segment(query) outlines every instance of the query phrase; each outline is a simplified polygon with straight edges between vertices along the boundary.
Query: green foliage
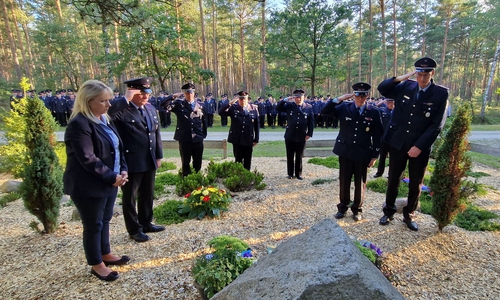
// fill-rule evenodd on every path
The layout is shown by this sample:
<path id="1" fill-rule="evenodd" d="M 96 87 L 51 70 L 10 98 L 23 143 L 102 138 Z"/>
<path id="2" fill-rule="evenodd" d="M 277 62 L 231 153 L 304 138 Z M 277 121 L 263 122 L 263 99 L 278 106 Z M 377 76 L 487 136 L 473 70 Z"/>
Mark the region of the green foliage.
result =
<path id="1" fill-rule="evenodd" d="M 193 172 L 181 179 L 176 183 L 176 194 L 179 196 L 183 196 L 200 187 L 201 186 L 206 186 L 211 185 L 215 182 L 215 178 L 209 176 L 205 177 L 202 173 L 198 172 Z"/>
<path id="2" fill-rule="evenodd" d="M 210 217 L 219 217 L 222 211 L 227 211 L 232 198 L 226 191 L 212 186 L 206 187 L 202 186 L 185 195 L 185 202 L 179 206 L 179 214 L 188 214 L 187 218 L 191 219 L 196 218 L 200 220 L 207 215 Z"/>
<path id="3" fill-rule="evenodd" d="M 24 176 L 20 189 L 26 209 L 38 218 L 42 224 L 45 233 L 53 233 L 57 229 L 60 203 L 60 200 L 63 194 L 62 179 L 63 172 L 55 153 L 54 148 L 56 142 L 54 132 L 57 126 L 53 118 L 42 102 L 38 98 L 34 98 L 27 101 L 26 111 L 23 116 L 26 123 L 26 128 L 25 135 L 26 139 L 25 144 L 28 150 L 24 166 L 23 176 Z"/>
<path id="4" fill-rule="evenodd" d="M 474 172 L 469 170 L 469 171 L 466 172 L 466 176 L 476 178 L 486 177 L 490 176 L 490 174 L 483 172 Z"/>
<path id="5" fill-rule="evenodd" d="M 429 185 L 433 193 L 433 209 L 432 214 L 437 221 L 440 229 L 451 223 L 458 212 L 465 208 L 465 202 L 470 193 L 465 189 L 461 188 L 467 171 L 471 168 L 471 161 L 466 154 L 468 146 L 467 137 L 470 130 L 471 118 L 467 105 L 462 105 L 458 110 L 456 115 L 453 119 L 450 127 L 442 144 L 437 153 L 436 166 Z"/>
<path id="6" fill-rule="evenodd" d="M 212 176 L 216 178 L 220 178 L 227 189 L 233 192 L 245 191 L 250 190 L 254 188 L 258 190 L 264 189 L 266 185 L 262 181 L 264 177 L 262 173 L 258 172 L 255 170 L 252 172 L 245 169 L 241 163 L 225 162 L 217 164 L 212 161 L 207 165 L 207 170 L 208 176 Z"/>
<path id="7" fill-rule="evenodd" d="M 23 117 L 26 111 L 26 107 L 27 103 L 26 98 L 21 98 L 18 103 L 13 103 L 13 109 L 9 112 L 4 114 L 3 120 L 5 128 L 4 140 L 5 139 L 7 143 L 0 146 L 0 172 L 6 172 L 11 174 L 16 178 L 22 177 L 23 166 L 27 153 L 27 149 L 25 145 L 25 139 L 26 123 Z"/>
<path id="8" fill-rule="evenodd" d="M 322 184 L 334 182 L 337 179 L 320 179 L 322 178 L 314 180 L 311 184 L 314 185 L 320 185 Z"/>
<path id="9" fill-rule="evenodd" d="M 361 245 L 362 244 L 358 241 L 354 241 L 355 244 L 357 248 L 361 251 L 364 256 L 368 258 L 371 262 L 375 264 L 377 259 L 377 253 L 373 250 L 365 247 Z"/>
<path id="10" fill-rule="evenodd" d="M 162 195 L 165 194 L 165 186 L 170 185 L 176 185 L 179 181 L 180 179 L 178 175 L 176 174 L 167 173 L 163 173 L 156 176 L 155 180 L 154 189 L 154 198 L 157 199 Z"/>
<path id="11" fill-rule="evenodd" d="M 187 215 L 183 214 L 179 214 L 178 209 L 179 211 L 179 206 L 183 204 L 183 201 L 172 200 L 168 200 L 153 209 L 153 214 L 156 222 L 160 224 L 164 224 L 166 225 L 182 223 L 187 219 Z"/>
<path id="12" fill-rule="evenodd" d="M 378 179 L 371 180 L 367 182 L 367 188 L 371 190 L 380 193 L 384 193 L 385 195 L 387 188 L 387 179 L 383 178 L 376 178 Z M 408 184 L 401 182 L 398 188 L 398 196 L 396 197 L 405 197 L 407 196 L 409 191 Z"/>
<path id="13" fill-rule="evenodd" d="M 491 222 L 490 219 L 498 218 L 498 215 L 492 212 L 485 210 L 473 205 L 468 205 L 466 209 L 463 213 L 457 215 L 455 220 L 455 224 L 460 227 L 470 231 L 500 231 L 500 223 Z"/>
<path id="14" fill-rule="evenodd" d="M 193 265 L 192 271 L 195 281 L 199 284 L 204 287 L 205 294 L 210 298 L 212 297 L 235 279 L 249 267 L 253 264 L 254 260 L 250 257 L 244 257 L 240 254 L 248 248 L 248 244 L 234 237 L 228 236 L 219 236 L 209 241 L 209 244 L 214 250 L 212 254 L 207 255 L 197 258 Z"/>
<path id="15" fill-rule="evenodd" d="M 165 162 L 164 160 L 160 166 L 157 171 L 157 173 L 160 173 L 171 170 L 175 170 L 177 168 L 175 164 L 176 163 L 170 162 Z"/>
<path id="16" fill-rule="evenodd" d="M 0 205 L 1 207 L 5 207 L 7 204 L 8 203 L 19 199 L 23 196 L 20 193 L 16 192 L 13 192 L 9 193 L 0 197 Z"/>
<path id="17" fill-rule="evenodd" d="M 432 201 L 432 197 L 427 193 L 422 193 L 419 200 L 420 206 L 420 211 L 424 214 L 426 214 L 431 215 L 432 211 L 433 202 Z"/>
<path id="18" fill-rule="evenodd" d="M 328 156 L 330 157 L 322 158 L 315 157 L 308 160 L 308 163 L 325 166 L 326 167 L 334 169 L 338 169 L 340 167 L 338 159 L 338 156 Z"/>

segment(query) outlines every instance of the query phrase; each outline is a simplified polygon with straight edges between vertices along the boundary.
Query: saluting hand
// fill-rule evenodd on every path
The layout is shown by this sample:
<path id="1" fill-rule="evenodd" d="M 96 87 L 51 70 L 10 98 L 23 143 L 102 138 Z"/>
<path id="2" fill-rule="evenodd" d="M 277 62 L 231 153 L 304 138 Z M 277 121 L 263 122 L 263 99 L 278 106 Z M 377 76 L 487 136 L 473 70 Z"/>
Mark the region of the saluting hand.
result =
<path id="1" fill-rule="evenodd" d="M 337 98 L 337 99 L 339 102 L 339 103 L 343 101 L 351 98 L 354 97 L 354 93 L 348 93 L 350 94 L 345 94 Z"/>
<path id="2" fill-rule="evenodd" d="M 417 71 L 415 70 L 413 71 L 412 71 L 404 75 L 399 76 L 394 79 L 394 82 L 399 82 L 404 81 L 408 79 L 417 73 Z"/>
<path id="3" fill-rule="evenodd" d="M 140 94 L 141 91 L 137 89 L 127 89 L 125 94 L 124 96 L 127 101 L 130 101 L 133 97 L 134 95 L 139 94 Z"/>

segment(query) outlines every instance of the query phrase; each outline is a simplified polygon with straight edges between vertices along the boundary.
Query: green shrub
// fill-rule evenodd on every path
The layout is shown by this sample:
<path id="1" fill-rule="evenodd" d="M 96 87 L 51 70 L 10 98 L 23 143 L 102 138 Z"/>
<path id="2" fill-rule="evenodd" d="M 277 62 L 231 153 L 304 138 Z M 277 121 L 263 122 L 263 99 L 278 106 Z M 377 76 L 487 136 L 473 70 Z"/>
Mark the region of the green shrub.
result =
<path id="1" fill-rule="evenodd" d="M 183 201 L 172 200 L 168 200 L 153 209 L 153 213 L 156 223 L 168 225 L 172 224 L 176 224 L 184 222 L 187 218 L 187 215 L 178 213 L 179 206 L 183 204 Z"/>
<path id="2" fill-rule="evenodd" d="M 25 144 L 25 140 L 26 122 L 23 117 L 26 111 L 26 107 L 27 103 L 26 98 L 21 98 L 18 103 L 13 103 L 13 109 L 8 112 L 4 111 L 3 120 L 5 129 L 4 139 L 6 140 L 6 144 L 0 146 L 0 172 L 10 173 L 16 178 L 21 178 L 24 167 L 23 167 L 27 154 L 28 149 Z"/>
<path id="3" fill-rule="evenodd" d="M 473 205 L 468 205 L 466 209 L 462 213 L 457 215 L 455 219 L 455 224 L 460 227 L 470 231 L 496 231 L 500 230 L 500 223 L 491 222 L 490 219 L 498 218 L 498 215 L 492 212 L 483 209 Z"/>
<path id="4" fill-rule="evenodd" d="M 254 188 L 260 190 L 264 189 L 266 185 L 262 183 L 264 177 L 262 173 L 256 171 L 256 170 L 252 172 L 244 168 L 241 163 L 228 162 L 218 163 L 214 163 L 212 160 L 207 167 L 207 172 L 209 176 L 222 179 L 222 182 L 227 189 L 233 192 L 245 191 L 250 190 Z"/>
<path id="5" fill-rule="evenodd" d="M 464 209 L 466 201 L 470 194 L 463 184 L 466 173 L 471 167 L 471 160 L 467 155 L 468 147 L 467 136 L 470 131 L 471 118 L 468 106 L 465 104 L 460 106 L 455 117 L 454 117 L 442 143 L 438 148 L 435 162 L 436 166 L 429 185 L 433 193 L 433 197 L 432 215 L 437 221 L 440 230 L 452 222 L 456 215 Z"/>
<path id="6" fill-rule="evenodd" d="M 165 162 L 164 160 L 156 172 L 160 173 L 171 170 L 175 170 L 177 168 L 175 164 L 176 163 L 170 162 Z"/>
<path id="7" fill-rule="evenodd" d="M 8 203 L 19 199 L 22 197 L 20 193 L 18 192 L 13 192 L 9 193 L 0 197 L 0 205 L 1 207 L 5 207 L 7 204 Z"/>
<path id="8" fill-rule="evenodd" d="M 338 156 L 329 156 L 331 157 L 321 158 L 317 158 L 317 157 L 309 159 L 308 162 L 308 163 L 325 166 L 326 167 L 334 169 L 338 169 L 340 167 L 338 159 Z"/>
<path id="9" fill-rule="evenodd" d="M 154 198 L 157 199 L 162 195 L 165 194 L 165 186 L 172 185 L 176 185 L 177 183 L 180 179 L 178 175 L 169 173 L 164 173 L 156 176 L 155 180 L 154 191 Z"/>
<path id="10" fill-rule="evenodd" d="M 27 150 L 27 156 L 24 162 L 23 181 L 20 187 L 20 191 L 26 208 L 31 214 L 35 215 L 42 224 L 45 233 L 52 233 L 56 231 L 58 224 L 60 201 L 63 194 L 63 172 L 58 159 L 54 150 L 56 142 L 55 130 L 58 128 L 52 115 L 46 108 L 41 100 L 36 97 L 27 101 L 26 111 L 23 117 L 26 123 L 25 139 L 25 143 Z"/>
<path id="11" fill-rule="evenodd" d="M 202 186 L 207 186 L 211 185 L 215 182 L 215 178 L 211 176 L 207 176 L 205 177 L 202 173 L 198 172 L 193 172 L 182 179 L 180 173 L 179 176 L 180 177 L 176 185 L 176 194 L 179 196 L 183 196 L 198 188 Z"/>
<path id="12" fill-rule="evenodd" d="M 205 294 L 210 298 L 229 284 L 245 270 L 253 264 L 254 260 L 251 256 L 244 255 L 243 252 L 251 253 L 246 243 L 237 238 L 229 236 L 219 236 L 209 241 L 209 244 L 214 250 L 211 254 L 202 256 L 196 259 L 193 265 L 192 272 L 195 280 L 199 285 L 203 286 Z"/>

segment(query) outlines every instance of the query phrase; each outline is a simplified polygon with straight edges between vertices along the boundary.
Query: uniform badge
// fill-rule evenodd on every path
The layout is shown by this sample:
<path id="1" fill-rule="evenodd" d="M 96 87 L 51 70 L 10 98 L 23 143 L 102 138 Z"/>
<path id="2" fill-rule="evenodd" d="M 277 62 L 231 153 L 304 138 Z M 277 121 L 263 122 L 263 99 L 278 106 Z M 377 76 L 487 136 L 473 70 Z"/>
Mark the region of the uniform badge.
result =
<path id="1" fill-rule="evenodd" d="M 424 115 L 427 117 L 430 117 L 430 112 L 428 112 Z"/>
<path id="2" fill-rule="evenodd" d="M 368 127 L 366 127 L 366 132 L 369 132 L 370 130 L 370 128 Z"/>
<path id="3" fill-rule="evenodd" d="M 410 99 L 409 96 L 405 95 L 404 94 L 404 98 L 409 100 Z"/>
<path id="4" fill-rule="evenodd" d="M 348 121 L 353 120 L 351 118 L 347 117 L 345 117 L 346 121 Z"/>

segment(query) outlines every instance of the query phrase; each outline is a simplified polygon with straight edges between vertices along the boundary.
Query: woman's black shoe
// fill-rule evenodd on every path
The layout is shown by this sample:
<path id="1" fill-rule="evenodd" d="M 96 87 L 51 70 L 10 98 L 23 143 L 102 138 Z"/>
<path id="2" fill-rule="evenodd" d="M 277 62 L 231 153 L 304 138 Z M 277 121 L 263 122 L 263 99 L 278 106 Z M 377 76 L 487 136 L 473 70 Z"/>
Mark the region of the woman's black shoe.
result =
<path id="1" fill-rule="evenodd" d="M 113 281 L 119 278 L 119 274 L 115 271 L 110 272 L 107 276 L 102 276 L 97 273 L 94 269 L 91 269 L 91 274 L 95 275 L 95 276 L 101 280 L 106 281 Z"/>
<path id="2" fill-rule="evenodd" d="M 113 261 L 107 261 L 103 260 L 103 262 L 106 266 L 111 265 L 123 265 L 127 264 L 130 260 L 131 259 L 127 256 L 122 256 L 119 260 Z"/>

